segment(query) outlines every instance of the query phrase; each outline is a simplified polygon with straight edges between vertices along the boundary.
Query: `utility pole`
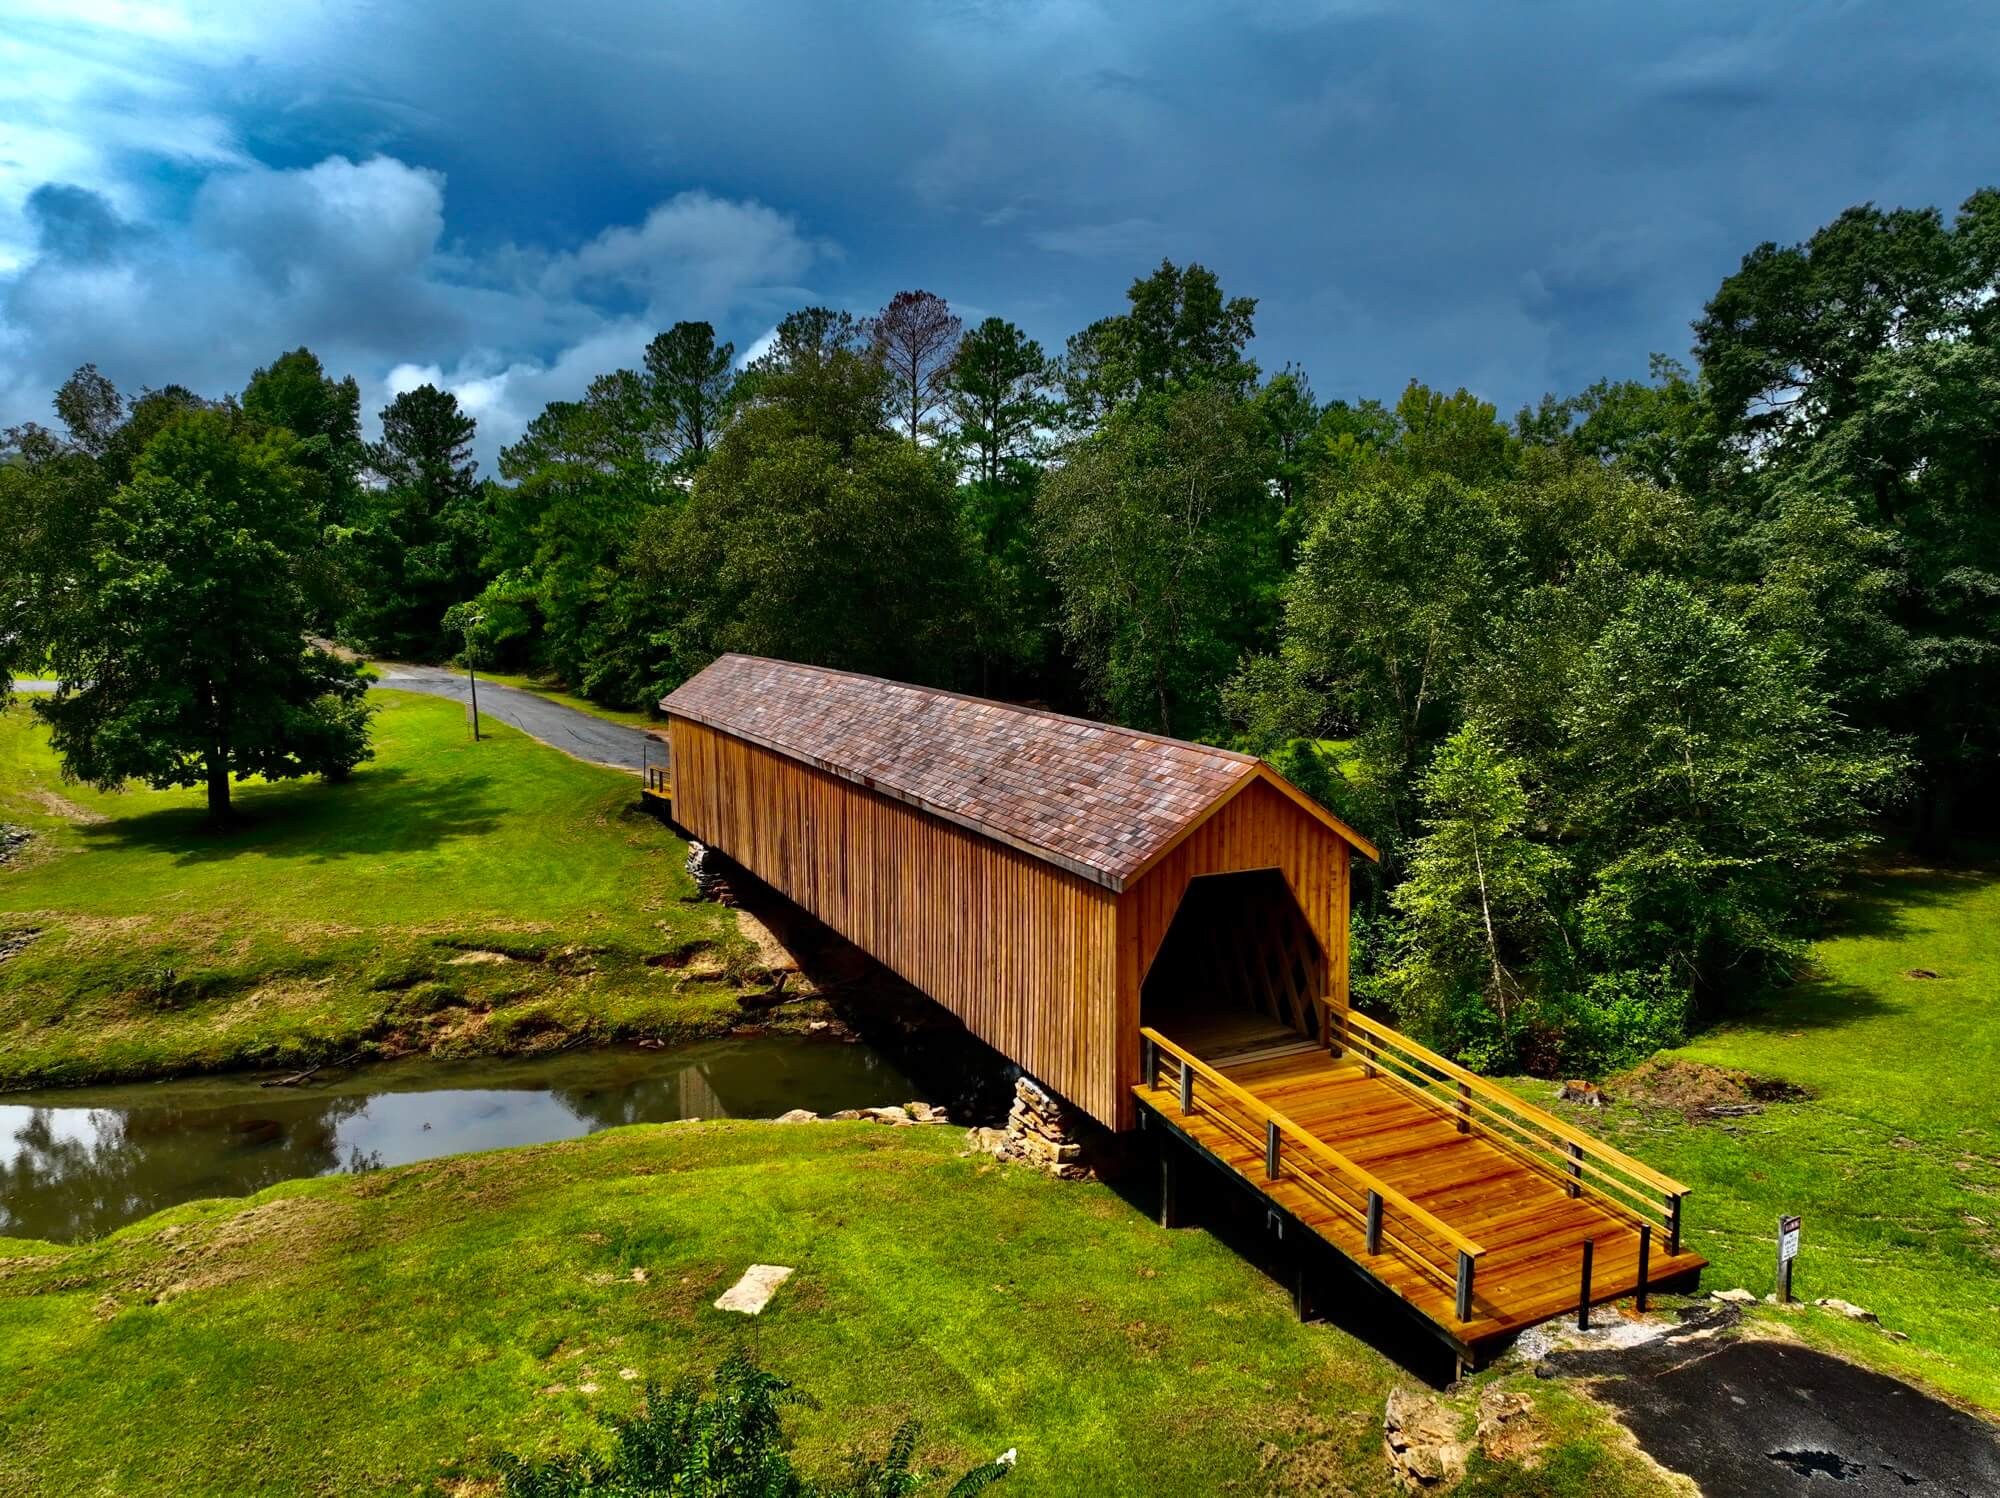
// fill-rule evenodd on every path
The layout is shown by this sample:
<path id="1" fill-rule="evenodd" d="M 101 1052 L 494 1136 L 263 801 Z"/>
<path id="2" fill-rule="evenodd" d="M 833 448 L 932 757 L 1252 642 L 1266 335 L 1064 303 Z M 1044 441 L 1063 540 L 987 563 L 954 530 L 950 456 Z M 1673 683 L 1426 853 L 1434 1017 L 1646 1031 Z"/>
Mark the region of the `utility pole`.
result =
<path id="1" fill-rule="evenodd" d="M 470 713 L 474 742 L 481 740 L 477 700 L 476 675 L 474 667 L 474 635 L 476 628 L 483 620 L 483 613 L 476 612 L 466 616 L 465 636 L 466 644 L 465 652 L 470 694 Z"/>

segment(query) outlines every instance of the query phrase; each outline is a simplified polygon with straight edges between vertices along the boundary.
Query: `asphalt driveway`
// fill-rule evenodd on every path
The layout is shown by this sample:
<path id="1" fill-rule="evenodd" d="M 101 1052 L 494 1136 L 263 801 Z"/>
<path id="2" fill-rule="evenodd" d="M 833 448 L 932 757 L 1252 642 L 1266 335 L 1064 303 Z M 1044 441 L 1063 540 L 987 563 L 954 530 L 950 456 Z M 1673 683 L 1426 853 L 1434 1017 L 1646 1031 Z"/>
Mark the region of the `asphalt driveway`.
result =
<path id="1" fill-rule="evenodd" d="M 639 773 L 646 761 L 658 765 L 664 754 L 663 746 L 649 740 L 642 730 L 615 723 L 551 701 L 535 693 L 480 680 L 477 691 L 480 716 L 495 718 L 541 741 L 583 760 Z M 464 672 L 437 667 L 378 663 L 380 688 L 418 692 L 467 702 L 470 690 Z"/>

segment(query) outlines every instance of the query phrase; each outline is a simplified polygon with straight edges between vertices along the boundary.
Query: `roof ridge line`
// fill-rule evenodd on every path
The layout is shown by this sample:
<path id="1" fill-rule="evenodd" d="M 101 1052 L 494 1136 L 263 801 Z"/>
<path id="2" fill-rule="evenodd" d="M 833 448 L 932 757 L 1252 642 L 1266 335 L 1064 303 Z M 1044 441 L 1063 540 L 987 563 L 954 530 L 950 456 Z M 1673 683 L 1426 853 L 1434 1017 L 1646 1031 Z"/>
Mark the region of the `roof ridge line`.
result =
<path id="1" fill-rule="evenodd" d="M 877 676 L 867 673 L 733 651 L 717 656 L 717 661 L 732 659 L 791 668 L 879 685 L 1050 720 L 1148 743 L 1184 748 L 1249 764 L 1261 763 L 1258 757 L 1240 751 L 1048 709 Z"/>

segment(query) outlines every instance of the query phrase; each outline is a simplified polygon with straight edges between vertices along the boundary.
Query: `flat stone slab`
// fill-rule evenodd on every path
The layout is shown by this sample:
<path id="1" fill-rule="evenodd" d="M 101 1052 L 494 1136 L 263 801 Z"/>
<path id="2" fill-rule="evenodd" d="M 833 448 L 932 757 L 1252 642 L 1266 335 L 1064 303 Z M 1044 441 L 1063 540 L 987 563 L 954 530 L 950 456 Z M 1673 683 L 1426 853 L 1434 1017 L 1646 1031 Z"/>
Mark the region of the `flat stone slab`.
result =
<path id="1" fill-rule="evenodd" d="M 752 1315 L 761 1313 L 782 1283 L 795 1272 L 792 1267 L 761 1264 L 752 1264 L 740 1279 L 714 1303 L 715 1308 Z"/>

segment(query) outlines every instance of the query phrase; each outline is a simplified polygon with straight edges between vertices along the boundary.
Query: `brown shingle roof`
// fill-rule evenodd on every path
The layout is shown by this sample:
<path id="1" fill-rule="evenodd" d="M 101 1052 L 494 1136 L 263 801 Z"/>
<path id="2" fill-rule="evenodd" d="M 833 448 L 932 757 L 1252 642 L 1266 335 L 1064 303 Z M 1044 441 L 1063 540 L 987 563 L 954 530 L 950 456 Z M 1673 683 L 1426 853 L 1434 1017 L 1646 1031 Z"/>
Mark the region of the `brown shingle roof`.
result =
<path id="1" fill-rule="evenodd" d="M 1264 775 L 1297 794 L 1251 756 L 1071 717 L 861 675 L 748 656 L 726 654 L 663 700 L 667 713 L 707 725 L 917 806 L 1117 889 L 1251 776 Z M 1317 808 L 1310 808 L 1344 836 L 1373 852 Z"/>
<path id="2" fill-rule="evenodd" d="M 664 700 L 666 711 L 720 729 L 948 818 L 1115 887 L 1255 770 L 1255 760 L 1231 752 L 1140 734 L 1127 729 L 875 678 L 733 654 L 715 662 Z"/>

